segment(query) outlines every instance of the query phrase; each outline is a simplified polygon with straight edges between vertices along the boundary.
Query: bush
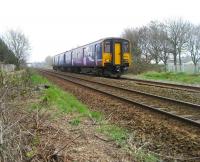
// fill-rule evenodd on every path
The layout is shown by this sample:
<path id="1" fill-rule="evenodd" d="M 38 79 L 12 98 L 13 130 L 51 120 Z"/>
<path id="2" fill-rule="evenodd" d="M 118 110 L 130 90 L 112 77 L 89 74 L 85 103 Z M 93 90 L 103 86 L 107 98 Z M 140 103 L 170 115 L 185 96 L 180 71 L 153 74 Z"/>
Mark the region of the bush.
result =
<path id="1" fill-rule="evenodd" d="M 133 63 L 129 68 L 128 73 L 136 74 L 140 74 L 148 71 L 153 71 L 160 72 L 162 71 L 164 67 L 163 65 L 153 64 L 148 64 L 144 63 L 140 62 L 142 63 Z"/>

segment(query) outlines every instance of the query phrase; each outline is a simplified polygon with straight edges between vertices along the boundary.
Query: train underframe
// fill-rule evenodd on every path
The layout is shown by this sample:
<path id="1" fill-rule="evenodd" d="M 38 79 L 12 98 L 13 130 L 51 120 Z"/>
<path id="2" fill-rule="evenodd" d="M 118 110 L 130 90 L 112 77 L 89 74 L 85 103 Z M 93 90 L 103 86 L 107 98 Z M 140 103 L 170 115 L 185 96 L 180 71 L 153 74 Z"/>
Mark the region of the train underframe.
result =
<path id="1" fill-rule="evenodd" d="M 128 66 L 130 65 L 127 64 L 119 65 L 105 64 L 105 66 L 103 67 L 77 67 L 79 66 L 69 67 L 59 66 L 55 67 L 54 65 L 53 69 L 55 70 L 71 72 L 77 73 L 92 74 L 99 76 L 104 76 L 109 77 L 120 78 L 121 75 L 128 70 Z"/>

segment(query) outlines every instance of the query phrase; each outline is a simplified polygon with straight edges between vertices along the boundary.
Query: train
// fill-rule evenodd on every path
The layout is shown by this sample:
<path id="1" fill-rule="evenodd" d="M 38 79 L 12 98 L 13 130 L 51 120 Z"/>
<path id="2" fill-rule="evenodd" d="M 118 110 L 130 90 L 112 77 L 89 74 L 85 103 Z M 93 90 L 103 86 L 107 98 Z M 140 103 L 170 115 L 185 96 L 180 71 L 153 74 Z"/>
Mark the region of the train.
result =
<path id="1" fill-rule="evenodd" d="M 106 38 L 84 45 L 56 55 L 53 58 L 53 69 L 56 70 L 73 72 L 80 73 L 90 73 L 95 74 L 99 76 L 107 76 L 120 77 L 123 73 L 127 71 L 131 63 L 131 48 L 130 41 L 126 39 L 120 38 L 115 38 L 111 37 L 113 38 Z"/>

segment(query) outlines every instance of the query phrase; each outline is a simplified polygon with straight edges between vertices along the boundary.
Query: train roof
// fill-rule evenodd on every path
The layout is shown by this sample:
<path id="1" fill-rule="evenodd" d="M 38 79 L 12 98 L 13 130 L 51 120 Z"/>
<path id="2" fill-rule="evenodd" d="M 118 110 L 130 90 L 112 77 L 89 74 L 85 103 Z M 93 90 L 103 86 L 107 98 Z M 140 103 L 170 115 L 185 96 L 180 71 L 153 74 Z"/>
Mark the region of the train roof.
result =
<path id="1" fill-rule="evenodd" d="M 54 57 L 67 52 L 72 50 L 80 48 L 85 46 L 99 42 L 103 42 L 104 40 L 111 39 L 121 39 L 129 41 L 129 40 L 124 38 L 118 37 L 107 37 L 100 39 L 96 41 L 89 43 L 86 44 L 78 47 L 74 48 L 71 49 L 60 53 L 55 55 Z"/>

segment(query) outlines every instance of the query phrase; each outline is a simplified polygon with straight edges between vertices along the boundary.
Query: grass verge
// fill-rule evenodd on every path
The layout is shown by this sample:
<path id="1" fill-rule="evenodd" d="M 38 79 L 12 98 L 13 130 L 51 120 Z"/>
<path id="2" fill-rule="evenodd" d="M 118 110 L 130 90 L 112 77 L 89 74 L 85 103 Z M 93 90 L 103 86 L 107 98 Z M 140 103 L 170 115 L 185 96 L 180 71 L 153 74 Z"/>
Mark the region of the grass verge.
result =
<path id="1" fill-rule="evenodd" d="M 140 75 L 137 76 L 140 78 L 146 79 L 161 80 L 173 81 L 175 82 L 191 84 L 200 84 L 200 75 L 198 74 L 187 74 L 182 72 L 178 73 L 170 72 L 156 72 L 152 71 L 150 72 L 144 73 Z"/>
<path id="2" fill-rule="evenodd" d="M 80 113 L 80 115 L 84 116 L 88 116 L 92 118 L 97 121 L 100 121 L 102 116 L 99 112 L 91 112 L 87 107 L 87 106 L 78 101 L 74 96 L 64 91 L 55 85 L 51 83 L 45 78 L 35 73 L 34 72 L 31 76 L 31 80 L 34 85 L 36 85 L 44 87 L 44 85 L 47 85 L 49 87 L 42 91 L 42 98 L 41 96 L 42 101 L 47 103 L 47 108 L 49 104 L 50 105 L 53 105 L 58 108 L 61 112 L 66 113 L 72 112 L 76 112 Z M 33 105 L 32 107 L 37 109 L 37 105 Z"/>

